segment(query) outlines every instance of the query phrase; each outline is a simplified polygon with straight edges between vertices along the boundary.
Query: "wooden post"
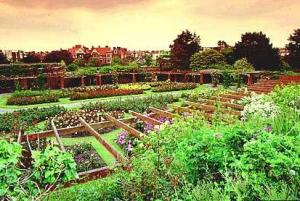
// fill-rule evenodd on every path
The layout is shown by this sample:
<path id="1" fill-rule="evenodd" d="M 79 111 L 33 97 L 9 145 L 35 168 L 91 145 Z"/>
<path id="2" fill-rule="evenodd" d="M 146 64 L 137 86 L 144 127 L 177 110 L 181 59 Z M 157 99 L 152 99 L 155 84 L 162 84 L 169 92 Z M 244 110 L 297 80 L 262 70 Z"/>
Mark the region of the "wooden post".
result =
<path id="1" fill-rule="evenodd" d="M 64 87 L 64 76 L 60 76 L 60 88 L 63 89 Z"/>
<path id="2" fill-rule="evenodd" d="M 249 86 L 253 84 L 253 75 L 251 74 L 248 75 L 247 85 Z"/>
<path id="3" fill-rule="evenodd" d="M 141 139 L 143 137 L 145 137 L 145 134 L 142 133 L 134 128 L 131 127 L 119 120 L 109 115 L 106 115 L 107 120 L 108 120 L 115 124 L 116 126 L 125 130 L 131 135 L 136 138 Z"/>
<path id="4" fill-rule="evenodd" d="M 99 86 L 100 86 L 100 76 L 97 72 L 96 77 L 96 85 Z"/>
<path id="5" fill-rule="evenodd" d="M 136 73 L 132 73 L 132 83 L 135 83 L 136 81 Z"/>
<path id="6" fill-rule="evenodd" d="M 81 123 L 90 134 L 94 136 L 97 140 L 98 141 L 115 157 L 119 162 L 123 162 L 122 163 L 127 161 L 127 159 L 125 158 L 114 149 L 106 140 L 102 138 L 100 134 L 89 125 L 85 120 L 80 117 L 79 120 Z"/>
<path id="7" fill-rule="evenodd" d="M 202 73 L 200 73 L 200 79 L 199 83 L 202 84 L 204 84 L 204 74 Z"/>
<path id="8" fill-rule="evenodd" d="M 51 126 L 54 133 L 57 141 L 59 145 L 61 151 L 65 152 L 66 151 L 64 146 L 63 145 L 63 144 L 61 140 L 58 132 L 56 127 L 54 123 L 54 119 L 52 119 L 51 122 Z"/>
<path id="9" fill-rule="evenodd" d="M 153 118 L 143 115 L 139 113 L 135 112 L 132 111 L 131 113 L 132 115 L 137 117 L 143 121 L 149 123 L 153 125 L 160 125 L 163 124 L 159 121 Z"/>
<path id="10" fill-rule="evenodd" d="M 85 86 L 85 83 L 84 76 L 81 76 L 81 81 L 80 79 L 81 85 L 81 86 Z"/>
<path id="11" fill-rule="evenodd" d="M 171 73 L 168 73 L 168 80 L 172 81 L 171 80 Z"/>

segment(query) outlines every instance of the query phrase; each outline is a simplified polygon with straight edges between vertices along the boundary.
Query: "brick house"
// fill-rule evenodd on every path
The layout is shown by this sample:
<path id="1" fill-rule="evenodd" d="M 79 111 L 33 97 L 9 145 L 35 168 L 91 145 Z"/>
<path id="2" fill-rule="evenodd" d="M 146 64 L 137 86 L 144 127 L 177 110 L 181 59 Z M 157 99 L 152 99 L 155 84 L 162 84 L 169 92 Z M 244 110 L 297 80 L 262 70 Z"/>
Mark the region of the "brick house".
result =
<path id="1" fill-rule="evenodd" d="M 101 65 L 106 65 L 111 63 L 112 59 L 112 52 L 111 48 L 107 46 L 103 47 L 97 46 L 99 47 L 92 47 L 90 51 L 91 57 L 94 58 L 98 58 L 100 62 Z"/>
<path id="2" fill-rule="evenodd" d="M 127 56 L 127 48 L 117 47 L 113 47 L 112 53 L 112 57 L 118 57 L 122 59 L 125 59 Z"/>
<path id="3" fill-rule="evenodd" d="M 90 52 L 89 48 L 86 47 L 82 45 L 76 45 L 73 47 L 68 49 L 68 50 L 72 55 L 73 59 L 86 59 L 90 53 Z"/>

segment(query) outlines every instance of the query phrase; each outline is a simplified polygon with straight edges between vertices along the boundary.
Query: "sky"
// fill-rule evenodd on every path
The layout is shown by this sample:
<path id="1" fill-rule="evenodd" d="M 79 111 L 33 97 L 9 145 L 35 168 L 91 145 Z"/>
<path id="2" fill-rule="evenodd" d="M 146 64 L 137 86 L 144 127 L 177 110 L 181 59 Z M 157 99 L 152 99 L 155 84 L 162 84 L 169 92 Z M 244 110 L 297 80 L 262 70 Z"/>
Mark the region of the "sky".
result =
<path id="1" fill-rule="evenodd" d="M 215 46 L 218 40 L 224 40 L 231 45 L 240 40 L 242 32 L 263 31 L 271 40 L 275 47 L 282 47 L 287 43 L 287 39 L 294 29 L 300 28 L 300 0 L 0 0 L 0 49 L 17 49 L 29 51 L 33 50 L 40 51 L 71 47 L 76 44 L 82 44 L 86 46 L 117 46 L 126 47 L 133 50 L 149 50 L 168 49 L 170 44 L 182 30 L 188 29 L 200 35 L 202 47 Z"/>

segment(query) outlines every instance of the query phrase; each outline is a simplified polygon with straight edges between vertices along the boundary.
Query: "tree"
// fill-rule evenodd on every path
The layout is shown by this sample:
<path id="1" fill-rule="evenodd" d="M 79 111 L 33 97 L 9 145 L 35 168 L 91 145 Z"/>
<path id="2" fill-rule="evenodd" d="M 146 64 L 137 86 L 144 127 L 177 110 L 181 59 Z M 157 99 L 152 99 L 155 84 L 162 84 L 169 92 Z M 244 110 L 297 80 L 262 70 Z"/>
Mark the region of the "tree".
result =
<path id="1" fill-rule="evenodd" d="M 213 49 L 207 49 L 207 50 L 193 54 L 190 60 L 190 65 L 192 69 L 205 69 L 212 68 L 212 66 L 226 64 L 224 55 Z"/>
<path id="2" fill-rule="evenodd" d="M 222 51 L 224 49 L 229 47 L 229 46 L 225 41 L 221 40 L 219 40 L 217 44 L 219 46 L 215 49 L 218 51 Z"/>
<path id="3" fill-rule="evenodd" d="M 78 58 L 76 59 L 72 62 L 76 65 L 81 67 L 85 66 L 85 59 L 81 58 Z"/>
<path id="4" fill-rule="evenodd" d="M 27 56 L 22 59 L 22 62 L 27 63 L 39 63 L 41 62 L 41 58 L 36 54 L 33 52 L 29 53 L 28 52 Z"/>
<path id="5" fill-rule="evenodd" d="M 224 48 L 221 52 L 225 57 L 226 63 L 231 64 L 229 65 L 233 65 L 236 60 L 235 57 L 234 53 L 234 49 L 231 47 L 228 47 Z"/>
<path id="6" fill-rule="evenodd" d="M 111 65 L 114 66 L 119 65 L 123 65 L 123 62 L 121 58 L 120 57 L 116 57 L 116 56 L 112 58 Z"/>
<path id="7" fill-rule="evenodd" d="M 71 64 L 73 62 L 73 58 L 71 53 L 66 50 L 60 50 L 56 51 L 53 51 L 47 54 L 46 55 L 43 61 L 49 63 L 58 63 L 62 61 L 64 61 L 66 64 L 67 65 Z"/>
<path id="8" fill-rule="evenodd" d="M 190 59 L 192 55 L 200 50 L 200 37 L 198 36 L 194 33 L 192 33 L 188 30 L 184 31 L 174 40 L 172 45 L 170 45 L 171 51 L 171 57 L 170 61 L 173 67 L 181 69 L 188 69 L 190 65 Z"/>
<path id="9" fill-rule="evenodd" d="M 153 62 L 152 55 L 150 54 L 146 54 L 144 57 L 146 67 L 147 66 L 151 66 Z"/>
<path id="10" fill-rule="evenodd" d="M 234 53 L 237 59 L 245 58 L 252 64 L 253 64 L 256 70 L 278 70 L 279 68 L 280 59 L 278 51 L 279 50 L 275 48 L 274 49 L 272 44 L 270 43 L 270 39 L 266 37 L 266 35 L 261 32 L 257 32 L 249 33 L 250 32 L 243 34 L 241 38 L 241 41 L 236 43 Z"/>
<path id="11" fill-rule="evenodd" d="M 289 51 L 289 55 L 287 56 L 287 60 L 289 64 L 292 68 L 295 68 L 300 69 L 300 29 L 296 29 L 292 35 L 291 34 L 288 40 L 289 40 L 289 42 L 286 47 L 287 47 L 288 51 Z"/>
<path id="12" fill-rule="evenodd" d="M 255 70 L 253 65 L 252 64 L 248 62 L 246 58 L 242 58 L 242 59 L 236 61 L 233 66 L 235 70 L 236 70 L 242 73 L 254 71 Z"/>
<path id="13" fill-rule="evenodd" d="M 97 58 L 91 57 L 88 61 L 87 66 L 93 67 L 97 67 L 101 66 L 101 62 L 99 58 Z"/>
<path id="14" fill-rule="evenodd" d="M 4 53 L 0 51 L 0 64 L 8 64 L 9 62 L 7 59 L 6 55 L 4 55 Z"/>

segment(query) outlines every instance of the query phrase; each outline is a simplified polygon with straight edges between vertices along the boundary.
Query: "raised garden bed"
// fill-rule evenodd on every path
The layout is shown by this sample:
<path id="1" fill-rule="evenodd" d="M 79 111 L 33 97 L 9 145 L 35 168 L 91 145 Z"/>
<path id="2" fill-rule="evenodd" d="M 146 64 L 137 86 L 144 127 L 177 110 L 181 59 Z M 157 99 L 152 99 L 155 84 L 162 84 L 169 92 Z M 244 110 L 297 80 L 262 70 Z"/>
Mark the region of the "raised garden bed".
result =
<path id="1" fill-rule="evenodd" d="M 95 169 L 105 167 L 106 165 L 104 161 L 102 159 L 98 154 L 91 144 L 86 143 L 84 144 L 76 144 L 72 146 L 67 146 L 66 149 L 69 152 L 73 154 L 77 167 L 77 172 L 84 172 Z"/>

